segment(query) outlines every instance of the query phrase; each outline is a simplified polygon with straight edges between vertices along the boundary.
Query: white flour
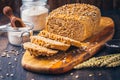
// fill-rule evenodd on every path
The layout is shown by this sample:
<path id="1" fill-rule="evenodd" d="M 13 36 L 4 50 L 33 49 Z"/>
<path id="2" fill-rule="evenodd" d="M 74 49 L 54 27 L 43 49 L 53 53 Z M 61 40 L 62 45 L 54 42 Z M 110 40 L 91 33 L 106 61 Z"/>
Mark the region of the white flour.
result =
<path id="1" fill-rule="evenodd" d="M 21 36 L 23 32 L 8 32 L 8 39 L 11 44 L 18 46 L 22 45 L 22 43 L 29 41 L 31 34 L 32 36 L 32 31 L 28 31 L 30 32 L 30 34 L 28 33 L 24 33 L 23 36 Z"/>
<path id="2" fill-rule="evenodd" d="M 32 6 L 30 7 L 25 9 L 21 11 L 21 17 L 23 21 L 25 21 L 30 22 L 34 24 L 34 29 L 32 30 L 40 30 L 44 28 L 45 26 L 46 16 L 47 18 L 48 13 L 48 9 L 43 6 Z"/>

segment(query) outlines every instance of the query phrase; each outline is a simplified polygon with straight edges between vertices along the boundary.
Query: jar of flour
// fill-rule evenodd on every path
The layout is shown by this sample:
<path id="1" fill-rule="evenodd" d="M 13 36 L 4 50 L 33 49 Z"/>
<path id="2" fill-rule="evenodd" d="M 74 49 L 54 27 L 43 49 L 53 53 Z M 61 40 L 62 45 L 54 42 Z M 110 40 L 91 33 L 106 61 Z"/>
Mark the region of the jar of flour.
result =
<path id="1" fill-rule="evenodd" d="M 30 22 L 34 24 L 34 29 L 32 30 L 37 31 L 44 29 L 45 25 L 46 18 L 48 15 L 48 8 L 46 7 L 46 3 L 44 2 L 39 1 L 41 0 L 37 0 L 33 1 L 29 1 L 24 3 L 23 4 L 21 7 L 21 17 L 23 21 L 25 21 Z"/>

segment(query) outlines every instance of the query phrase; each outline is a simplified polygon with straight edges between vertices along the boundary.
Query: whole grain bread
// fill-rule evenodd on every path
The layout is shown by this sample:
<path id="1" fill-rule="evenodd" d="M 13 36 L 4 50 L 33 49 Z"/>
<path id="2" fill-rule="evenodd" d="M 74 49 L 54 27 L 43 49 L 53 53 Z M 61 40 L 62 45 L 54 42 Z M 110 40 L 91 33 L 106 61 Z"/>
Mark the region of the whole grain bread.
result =
<path id="1" fill-rule="evenodd" d="M 51 39 L 39 36 L 31 36 L 30 38 L 32 43 L 39 44 L 37 45 L 43 46 L 48 48 L 60 50 L 65 51 L 71 46 L 68 44 L 64 44 L 64 43 L 53 40 L 51 40 Z"/>
<path id="2" fill-rule="evenodd" d="M 68 37 L 75 40 L 80 41 L 82 41 L 93 35 L 95 32 L 96 34 L 97 29 L 99 26 L 101 15 L 100 10 L 96 7 L 92 5 L 86 4 L 81 4 L 78 3 L 74 4 L 67 4 L 52 11 L 47 18 L 46 22 L 46 26 L 45 29 L 49 32 L 63 36 Z"/>
<path id="3" fill-rule="evenodd" d="M 30 52 L 31 55 L 36 56 L 42 55 L 43 56 L 51 56 L 57 53 L 59 51 L 55 50 L 49 49 L 45 47 L 41 46 L 35 44 L 30 42 L 27 42 L 23 44 L 24 49 L 25 49 Z"/>
<path id="4" fill-rule="evenodd" d="M 37 35 L 47 38 L 61 42 L 67 44 L 77 47 L 84 47 L 89 43 L 83 43 L 79 41 L 77 41 L 73 39 L 71 39 L 67 37 L 62 36 L 55 34 L 49 32 L 45 30 L 41 30 L 43 31 L 39 31 L 41 32 Z"/>

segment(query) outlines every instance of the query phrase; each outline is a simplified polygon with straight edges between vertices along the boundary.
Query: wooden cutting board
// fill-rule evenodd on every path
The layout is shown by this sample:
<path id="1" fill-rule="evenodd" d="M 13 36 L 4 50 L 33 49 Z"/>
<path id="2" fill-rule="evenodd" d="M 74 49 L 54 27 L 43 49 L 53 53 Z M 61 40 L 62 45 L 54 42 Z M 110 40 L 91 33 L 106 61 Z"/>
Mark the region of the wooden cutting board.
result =
<path id="1" fill-rule="evenodd" d="M 55 74 L 62 73 L 66 72 L 70 70 L 76 65 L 81 62 L 86 61 L 84 60 L 88 59 L 98 52 L 102 46 L 103 46 L 105 42 L 111 39 L 112 39 L 114 32 L 114 24 L 113 20 L 111 23 L 111 19 L 107 17 L 102 17 L 101 19 L 100 26 L 101 31 L 95 35 L 84 41 L 84 42 L 88 41 L 90 42 L 90 46 L 89 44 L 87 51 L 82 51 L 81 49 L 73 47 L 71 47 L 68 51 L 64 52 L 58 52 L 60 53 L 53 55 L 55 56 L 47 57 L 43 57 L 41 56 L 37 57 L 31 56 L 29 52 L 27 50 L 24 54 L 22 58 L 21 65 L 22 63 L 23 68 L 24 68 L 30 71 L 42 73 L 46 73 Z"/>

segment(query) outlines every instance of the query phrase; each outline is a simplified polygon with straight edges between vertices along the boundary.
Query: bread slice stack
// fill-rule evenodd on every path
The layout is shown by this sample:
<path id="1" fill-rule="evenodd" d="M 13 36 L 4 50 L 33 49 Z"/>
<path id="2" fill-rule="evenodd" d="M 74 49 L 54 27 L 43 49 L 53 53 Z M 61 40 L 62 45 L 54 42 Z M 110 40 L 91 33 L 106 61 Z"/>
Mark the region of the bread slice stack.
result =
<path id="1" fill-rule="evenodd" d="M 36 44 L 47 48 L 60 50 L 65 51 L 71 46 L 68 44 L 64 44 L 64 43 L 53 40 L 51 40 L 51 39 L 39 36 L 31 36 L 31 42 Z"/>
<path id="2" fill-rule="evenodd" d="M 83 43 L 73 39 L 66 37 L 55 34 L 49 32 L 45 30 L 43 30 L 37 35 L 47 38 L 61 42 L 67 44 L 77 47 L 82 47 L 82 48 L 90 44 L 88 43 Z"/>
<path id="3" fill-rule="evenodd" d="M 85 43 L 81 43 L 78 41 L 65 37 L 51 33 L 44 30 L 41 30 L 39 34 L 35 36 L 31 36 L 30 39 L 32 41 L 23 44 L 24 49 L 25 49 L 30 52 L 31 55 L 38 56 L 40 55 L 45 56 L 51 56 L 59 52 L 60 51 L 64 51 L 68 50 L 70 46 L 74 46 L 79 47 L 84 46 L 83 44 Z"/>
<path id="4" fill-rule="evenodd" d="M 45 56 L 50 56 L 55 54 L 59 51 L 55 50 L 49 49 L 45 47 L 41 46 L 35 44 L 30 42 L 27 42 L 23 44 L 25 50 L 26 48 L 27 52 L 28 50 L 30 54 L 36 56 L 42 55 Z"/>

